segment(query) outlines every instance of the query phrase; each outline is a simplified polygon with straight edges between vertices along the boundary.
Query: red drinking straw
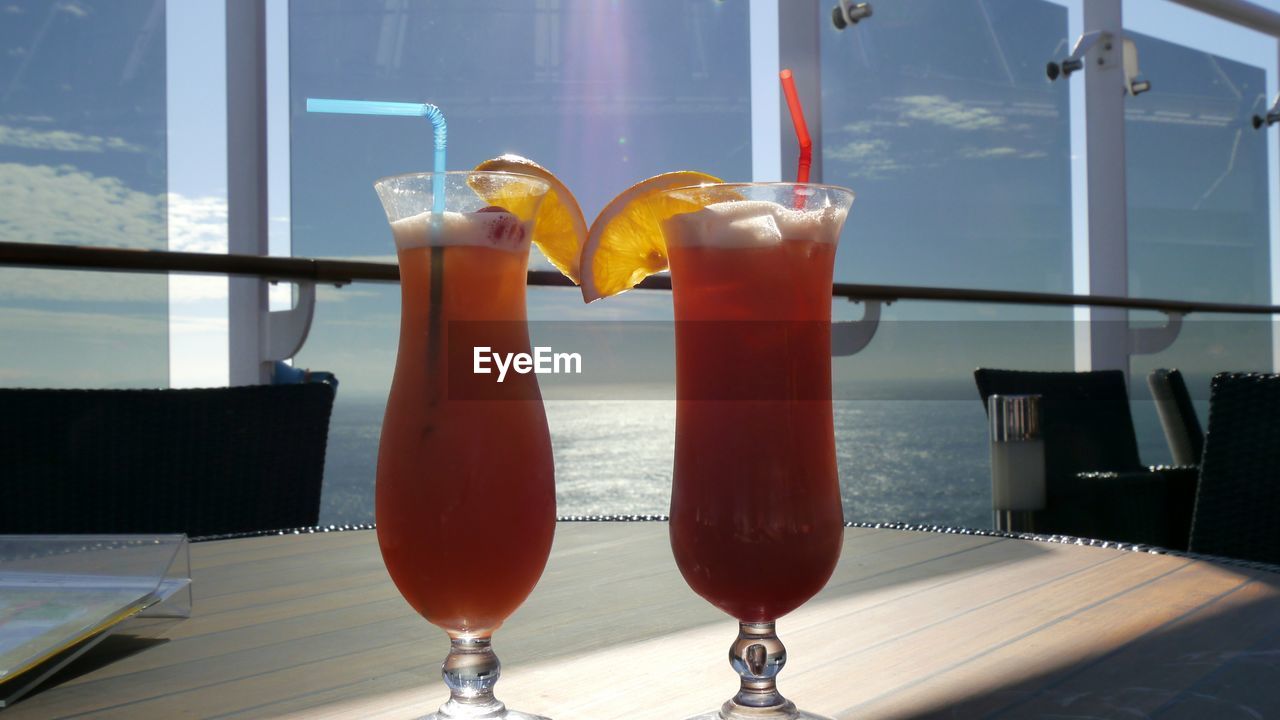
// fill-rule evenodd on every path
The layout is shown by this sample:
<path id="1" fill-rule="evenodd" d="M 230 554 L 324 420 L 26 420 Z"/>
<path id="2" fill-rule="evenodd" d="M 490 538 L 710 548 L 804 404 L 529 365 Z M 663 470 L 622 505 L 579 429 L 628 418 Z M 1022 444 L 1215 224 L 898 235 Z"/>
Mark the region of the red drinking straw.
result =
<path id="1" fill-rule="evenodd" d="M 808 183 L 809 175 L 812 157 L 812 145 L 804 117 L 802 107 L 795 87 L 792 70 L 783 68 L 780 73 L 780 78 L 799 145 L 799 154 L 797 174 L 797 183 Z"/>

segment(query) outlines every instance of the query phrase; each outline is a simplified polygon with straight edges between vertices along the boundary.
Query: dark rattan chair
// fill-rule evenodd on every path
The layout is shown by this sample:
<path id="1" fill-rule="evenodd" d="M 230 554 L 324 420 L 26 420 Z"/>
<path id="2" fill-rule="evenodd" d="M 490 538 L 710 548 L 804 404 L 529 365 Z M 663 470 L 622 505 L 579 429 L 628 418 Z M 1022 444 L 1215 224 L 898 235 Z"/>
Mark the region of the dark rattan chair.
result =
<path id="1" fill-rule="evenodd" d="M 1211 383 L 1209 418 L 1189 549 L 1193 552 L 1280 564 L 1280 522 L 1276 514 L 1280 507 L 1280 375 L 1262 374 L 1223 373 L 1214 377 Z"/>
<path id="2" fill-rule="evenodd" d="M 1204 441 L 1204 435 L 1183 376 L 1177 369 L 1156 369 L 1148 377 L 1148 384 L 1153 397 L 1161 424 L 1175 464 L 1187 466 L 1200 464 Z"/>
<path id="3" fill-rule="evenodd" d="M 984 405 L 991 394 L 1037 394 L 1042 396 L 1042 430 L 1045 446 L 1046 478 L 1046 508 L 1034 514 L 1035 531 L 1147 544 L 1178 549 L 1186 548 L 1196 477 L 1194 468 L 1146 468 L 1140 461 L 1123 372 L 1117 371 L 1073 372 L 1042 372 L 978 369 L 974 377 Z"/>
<path id="4" fill-rule="evenodd" d="M 0 389 L 0 533 L 184 533 L 194 536 L 316 525 L 318 518 L 325 450 L 334 389 L 326 383 L 182 390 L 90 390 Z"/>

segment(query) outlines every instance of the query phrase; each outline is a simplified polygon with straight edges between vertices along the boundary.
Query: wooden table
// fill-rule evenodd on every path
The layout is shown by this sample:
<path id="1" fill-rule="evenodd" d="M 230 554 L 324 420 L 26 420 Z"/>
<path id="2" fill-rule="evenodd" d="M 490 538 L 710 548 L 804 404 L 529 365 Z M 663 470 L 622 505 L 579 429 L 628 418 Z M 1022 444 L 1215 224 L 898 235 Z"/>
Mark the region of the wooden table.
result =
<path id="1" fill-rule="evenodd" d="M 1280 717 L 1280 575 L 1186 558 L 1025 540 L 894 530 L 848 529 L 840 569 L 822 594 L 778 624 L 791 657 L 779 687 L 802 707 L 837 718 L 976 717 L 1098 717 L 1243 718 Z M 381 564 L 372 531 L 216 541 L 192 546 L 195 614 L 183 622 L 136 621 L 132 628 L 153 638 L 112 637 L 70 674 L 0 714 L 6 720 L 65 718 L 410 718 L 434 710 L 446 697 L 437 671 L 448 646 L 443 633 L 416 616 L 397 594 Z M 546 574 L 529 600 L 495 637 L 505 670 L 497 692 L 510 706 L 562 720 L 677 719 L 717 706 L 737 688 L 725 656 L 737 626 L 688 590 L 671 560 L 665 523 L 561 523 Z"/>

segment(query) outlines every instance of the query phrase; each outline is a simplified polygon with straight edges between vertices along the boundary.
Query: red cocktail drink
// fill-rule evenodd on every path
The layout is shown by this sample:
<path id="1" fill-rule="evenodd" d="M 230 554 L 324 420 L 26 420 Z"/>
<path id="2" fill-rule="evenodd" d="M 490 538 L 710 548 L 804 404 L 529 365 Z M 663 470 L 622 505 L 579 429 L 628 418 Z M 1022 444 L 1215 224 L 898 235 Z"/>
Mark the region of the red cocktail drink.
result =
<path id="1" fill-rule="evenodd" d="M 774 246 L 738 249 L 670 247 L 676 319 L 678 402 L 671 531 L 672 547 L 684 578 L 697 593 L 741 621 L 773 621 L 804 603 L 823 587 L 836 565 L 844 533 L 833 437 L 830 374 L 830 291 L 835 245 L 810 238 L 786 238 Z"/>
<path id="2" fill-rule="evenodd" d="M 742 656 L 743 689 L 717 716 L 733 719 L 751 707 L 751 717 L 804 718 L 776 692 L 771 680 L 786 659 L 773 631 L 773 621 L 803 604 L 824 586 L 837 564 L 843 537 L 843 517 L 835 455 L 831 397 L 830 323 L 833 264 L 839 233 L 853 196 L 847 190 L 819 186 L 781 185 L 726 185 L 671 191 L 676 198 L 706 207 L 669 218 L 663 224 L 671 270 L 676 324 L 677 380 L 677 425 L 670 532 L 676 562 L 691 589 L 744 624 L 735 651 L 763 653 L 773 665 L 770 673 L 752 675 L 752 662 Z M 758 714 L 776 706 L 779 715 Z"/>

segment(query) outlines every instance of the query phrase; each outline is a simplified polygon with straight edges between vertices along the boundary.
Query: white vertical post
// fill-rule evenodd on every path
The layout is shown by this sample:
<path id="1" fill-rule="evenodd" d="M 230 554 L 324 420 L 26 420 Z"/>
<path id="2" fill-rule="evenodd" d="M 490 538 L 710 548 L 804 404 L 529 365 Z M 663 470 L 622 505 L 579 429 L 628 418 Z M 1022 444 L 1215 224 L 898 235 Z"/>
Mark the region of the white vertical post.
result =
<path id="1" fill-rule="evenodd" d="M 1126 171 L 1124 105 L 1125 101 L 1123 64 L 1120 59 L 1123 29 L 1121 0 L 1090 0 L 1083 4 L 1083 33 L 1100 31 L 1112 34 L 1111 41 L 1100 41 L 1086 56 L 1083 70 L 1085 115 L 1086 121 L 1087 262 L 1076 263 L 1087 267 L 1088 286 L 1083 291 L 1096 295 L 1126 296 L 1128 291 Z M 1077 334 L 1077 370 L 1121 369 L 1128 373 L 1128 312 L 1123 309 L 1094 307 L 1087 310 L 1088 335 Z M 1080 346 L 1080 341 L 1087 341 L 1087 349 Z M 1082 291 L 1077 277 L 1076 292 Z"/>
<path id="2" fill-rule="evenodd" d="M 810 172 L 810 182 L 819 183 L 823 181 L 822 141 L 821 64 L 820 34 L 824 17 L 817 2 L 797 2 L 786 0 L 778 3 L 778 68 L 789 68 L 793 70 L 797 92 L 803 108 L 807 127 L 812 140 L 812 162 Z M 783 103 L 779 103 L 781 175 L 784 180 L 793 181 L 798 161 L 798 148 L 789 114 Z M 774 85 L 780 83 L 775 72 Z"/>
<path id="3" fill-rule="evenodd" d="M 1277 200 L 1277 196 L 1280 192 L 1280 142 L 1277 142 L 1277 131 L 1273 128 L 1267 128 L 1270 231 L 1270 297 L 1272 305 L 1280 305 L 1280 204 Z M 1280 372 L 1280 316 L 1273 316 L 1270 325 L 1271 335 L 1273 372 Z M 1269 77 L 1267 99 L 1270 102 L 1280 90 L 1280 40 L 1277 44 L 1277 64 L 1267 69 Z M 1261 114 L 1265 115 L 1265 108 Z"/>
<path id="4" fill-rule="evenodd" d="M 233 254 L 267 255 L 268 246 L 266 80 L 265 0 L 231 0 L 226 3 L 226 35 L 228 179 L 228 251 Z M 229 281 L 229 379 L 231 385 L 263 384 L 270 380 L 269 367 L 262 361 L 263 326 L 268 308 L 266 283 L 258 278 L 232 277 Z"/>
<path id="5" fill-rule="evenodd" d="M 1072 81 L 1068 79 L 1070 110 L 1070 139 L 1072 254 L 1072 293 L 1080 295 L 1089 295 L 1089 250 L 1088 155 L 1087 151 L 1088 131 L 1085 119 L 1085 86 L 1082 80 Z M 1091 367 L 1090 352 L 1090 308 L 1086 306 L 1073 307 L 1073 327 L 1074 367 L 1078 370 L 1087 370 Z M 1084 34 L 1083 0 L 1065 3 L 1068 10 L 1068 43 Z"/>
<path id="6" fill-rule="evenodd" d="M 291 128 L 289 57 L 289 0 L 265 0 L 266 26 L 266 50 L 268 182 L 268 215 L 269 221 L 268 254 L 274 256 L 292 256 L 291 227 L 291 177 L 290 138 Z M 271 311 L 288 310 L 293 307 L 293 286 L 288 283 L 280 283 L 269 288 L 269 302 Z"/>
<path id="7" fill-rule="evenodd" d="M 778 142 L 781 114 L 781 91 L 779 85 L 779 35 L 778 30 L 779 0 L 750 0 L 749 26 L 751 94 L 752 180 L 758 182 L 776 182 L 781 180 L 781 146 Z"/>

